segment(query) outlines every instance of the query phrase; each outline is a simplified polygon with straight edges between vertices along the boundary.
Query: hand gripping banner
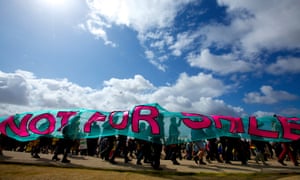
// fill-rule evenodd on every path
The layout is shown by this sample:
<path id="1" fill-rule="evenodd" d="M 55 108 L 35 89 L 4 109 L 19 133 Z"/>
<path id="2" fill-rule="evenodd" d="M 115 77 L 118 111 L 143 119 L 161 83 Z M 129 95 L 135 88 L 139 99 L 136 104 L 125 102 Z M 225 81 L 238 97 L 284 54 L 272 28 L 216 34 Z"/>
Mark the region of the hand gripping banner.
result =
<path id="1" fill-rule="evenodd" d="M 52 110 L 22 113 L 6 117 L 0 117 L 0 133 L 20 141 L 28 141 L 35 140 L 42 136 L 61 138 L 70 138 L 74 139 L 102 137 L 116 135 L 123 135 L 134 138 L 141 139 L 151 142 L 165 144 L 174 144 L 214 138 L 227 137 L 231 137 L 260 140 L 264 141 L 281 142 L 291 141 L 300 139 L 300 117 L 269 116 L 257 118 L 253 116 L 247 117 L 235 117 L 219 115 L 206 115 L 194 113 L 182 112 L 170 112 L 155 103 L 151 104 L 135 105 L 131 110 L 106 112 L 96 110 L 80 109 L 72 109 Z"/>

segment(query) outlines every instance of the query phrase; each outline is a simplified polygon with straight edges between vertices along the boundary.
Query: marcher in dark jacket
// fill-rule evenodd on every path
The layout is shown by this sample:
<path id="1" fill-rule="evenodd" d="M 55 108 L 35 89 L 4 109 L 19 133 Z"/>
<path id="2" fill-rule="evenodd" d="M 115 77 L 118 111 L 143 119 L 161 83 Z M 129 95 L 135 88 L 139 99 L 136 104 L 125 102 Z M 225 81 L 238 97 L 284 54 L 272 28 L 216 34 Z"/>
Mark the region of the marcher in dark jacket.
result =
<path id="1" fill-rule="evenodd" d="M 74 131 L 75 131 L 70 124 L 63 128 L 63 132 L 62 132 L 64 137 L 60 139 L 59 140 L 55 149 L 54 154 L 52 158 L 52 160 L 58 161 L 60 160 L 58 157 L 59 154 L 63 154 L 63 157 L 61 162 L 66 163 L 70 163 L 70 161 L 67 157 L 70 152 L 70 150 L 73 144 L 74 140 Z"/>

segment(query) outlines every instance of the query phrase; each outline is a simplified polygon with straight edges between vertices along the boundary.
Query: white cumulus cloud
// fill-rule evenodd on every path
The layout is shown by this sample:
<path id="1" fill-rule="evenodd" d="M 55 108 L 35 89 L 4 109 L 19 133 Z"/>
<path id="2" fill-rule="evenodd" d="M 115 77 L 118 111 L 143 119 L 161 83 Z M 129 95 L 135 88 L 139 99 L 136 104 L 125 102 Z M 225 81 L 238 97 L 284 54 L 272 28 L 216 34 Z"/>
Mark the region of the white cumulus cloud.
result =
<path id="1" fill-rule="evenodd" d="M 278 58 L 276 62 L 269 65 L 266 70 L 269 73 L 274 75 L 289 74 L 293 74 L 300 73 L 300 58 L 296 58 L 293 57 L 289 58 Z"/>
<path id="2" fill-rule="evenodd" d="M 24 112 L 49 109 L 70 108 L 80 108 L 95 109 L 104 111 L 127 110 L 138 104 L 145 104 L 151 102 L 156 102 L 170 111 L 182 111 L 204 113 L 219 113 L 236 115 L 244 113 L 242 107 L 236 107 L 226 104 L 224 101 L 216 99 L 229 91 L 231 87 L 223 84 L 223 82 L 215 78 L 211 75 L 202 73 L 194 76 L 189 76 L 184 73 L 179 76 L 175 84 L 168 86 L 155 87 L 152 83 L 140 75 L 135 75 L 133 78 L 123 79 L 112 78 L 103 82 L 103 88 L 99 89 L 94 89 L 87 87 L 83 87 L 71 82 L 66 79 L 48 79 L 38 78 L 29 72 L 19 70 L 13 73 L 8 73 L 0 72 L 0 91 L 1 95 L 0 102 L 0 115 L 7 115 Z"/>
<path id="3" fill-rule="evenodd" d="M 91 9 L 91 13 L 96 15 L 96 18 L 103 18 L 106 22 L 115 24 L 120 25 L 124 25 L 132 28 L 139 32 L 145 32 L 153 28 L 162 28 L 170 26 L 172 24 L 178 10 L 185 4 L 189 3 L 189 0 L 181 0 L 175 1 L 169 0 L 159 1 L 153 0 L 145 1 L 123 0 L 109 0 L 111 1 L 103 0 L 87 0 L 88 7 Z"/>
<path id="4" fill-rule="evenodd" d="M 268 104 L 273 104 L 277 103 L 281 101 L 290 101 L 298 99 L 299 97 L 295 95 L 289 93 L 285 91 L 280 90 L 278 91 L 275 90 L 270 86 L 263 85 L 260 89 L 261 92 L 251 92 L 246 94 L 243 100 L 247 103 L 251 103 Z"/>
<path id="5" fill-rule="evenodd" d="M 300 43 L 299 45 L 300 38 L 299 34 L 300 30 L 300 23 L 298 18 L 300 15 L 299 9 L 300 5 L 299 1 L 295 0 L 287 0 L 283 1 L 271 0 L 259 1 L 261 0 L 240 1 L 218 0 L 219 5 L 226 6 L 228 15 L 232 16 L 232 22 L 229 26 L 224 25 L 222 29 L 228 33 L 222 34 L 222 38 L 227 38 L 231 40 L 235 38 L 236 46 L 242 46 L 244 51 L 253 52 L 257 52 L 263 49 L 266 49 L 272 51 L 282 49 L 296 49 L 300 48 Z M 211 36 L 210 42 L 219 41 L 219 39 L 215 39 Z M 214 34 L 218 38 L 221 34 Z M 215 30 L 212 26 L 210 30 Z M 215 28 L 220 29 L 217 25 Z"/>
<path id="6" fill-rule="evenodd" d="M 150 43 L 149 48 L 161 50 L 173 41 L 173 37 L 163 30 L 173 25 L 174 20 L 178 12 L 188 4 L 194 0 L 176 0 L 178 1 L 168 0 L 161 1 L 153 0 L 142 1 L 128 0 L 86 0 L 87 4 L 90 10 L 88 17 L 85 23 L 80 24 L 81 29 L 86 29 L 97 38 L 101 38 L 106 45 L 110 45 L 116 47 L 118 43 L 110 41 L 107 32 L 112 25 L 123 26 L 130 28 L 138 33 L 138 38 L 144 46 L 143 42 L 149 38 L 156 41 Z M 157 68 L 165 72 L 166 68 L 165 65 L 161 63 L 163 55 L 155 55 L 159 58 L 153 58 L 146 53 L 146 58 L 148 58 L 150 63 L 157 67 Z M 176 48 L 179 44 L 172 48 L 175 54 L 180 53 L 180 49 Z"/>
<path id="7" fill-rule="evenodd" d="M 215 55 L 210 52 L 209 49 L 203 49 L 200 54 L 190 54 L 188 58 L 188 62 L 189 62 L 191 66 L 207 69 L 220 74 L 226 74 L 238 72 L 249 72 L 254 70 L 255 65 L 250 63 L 248 63 L 242 60 L 237 60 L 237 59 L 233 54 Z"/>
<path id="8" fill-rule="evenodd" d="M 29 88 L 26 81 L 26 77 L 23 76 L 22 71 L 18 71 L 17 73 L 7 73 L 7 74 L 0 71 L 0 102 L 3 102 L 11 104 L 19 104 L 26 105 L 28 102 L 28 98 L 27 96 L 29 92 Z"/>

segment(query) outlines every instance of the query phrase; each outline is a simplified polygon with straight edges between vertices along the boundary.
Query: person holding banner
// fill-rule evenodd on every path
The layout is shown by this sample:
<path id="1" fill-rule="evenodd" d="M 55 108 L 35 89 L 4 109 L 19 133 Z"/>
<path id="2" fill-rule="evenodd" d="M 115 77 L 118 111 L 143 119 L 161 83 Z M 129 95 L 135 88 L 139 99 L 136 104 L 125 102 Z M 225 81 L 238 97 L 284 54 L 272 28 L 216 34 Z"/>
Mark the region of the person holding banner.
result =
<path id="1" fill-rule="evenodd" d="M 72 146 L 74 142 L 74 139 L 76 139 L 79 132 L 79 128 L 78 127 L 80 123 L 79 120 L 78 122 L 80 116 L 79 116 L 75 118 L 74 117 L 73 122 L 72 122 L 64 127 L 62 131 L 63 137 L 64 138 L 59 139 L 59 140 L 55 149 L 54 154 L 52 158 L 52 160 L 59 161 L 58 154 L 62 153 L 63 154 L 63 158 L 61 162 L 66 163 L 70 163 L 70 161 L 67 157 L 70 152 Z"/>
<path id="2" fill-rule="evenodd" d="M 287 155 L 288 155 L 290 159 L 291 159 L 295 166 L 298 166 L 299 164 L 296 158 L 294 152 L 293 154 L 294 149 L 292 148 L 291 143 L 287 142 L 284 142 L 280 145 L 282 145 L 282 150 L 278 158 L 278 161 L 281 165 L 286 166 L 288 165 L 285 162 L 284 164 L 284 160 L 286 156 Z"/>
<path id="3" fill-rule="evenodd" d="M 136 164 L 138 165 L 142 165 L 141 161 L 144 159 L 144 163 L 150 163 L 151 149 L 151 144 L 146 140 L 143 139 L 147 139 L 150 133 L 149 128 L 146 127 L 146 123 L 145 122 L 141 122 L 143 123 L 140 123 L 140 137 L 143 137 L 140 139 L 136 139 L 136 157 L 137 159 Z"/>
<path id="4" fill-rule="evenodd" d="M 180 152 L 180 148 L 178 144 L 179 136 L 180 132 L 178 128 L 179 128 L 181 124 L 181 120 L 178 121 L 178 124 L 176 117 L 173 117 L 170 119 L 171 123 L 170 121 L 169 131 L 168 144 L 171 144 L 167 146 L 166 147 L 166 152 L 167 156 L 166 157 L 172 161 L 174 165 L 180 165 L 176 158 Z"/>
<path id="5" fill-rule="evenodd" d="M 201 138 L 205 137 L 205 133 L 203 129 L 192 129 L 191 132 L 191 138 L 194 143 L 193 144 L 193 154 L 195 163 L 199 165 L 205 165 L 207 164 L 203 161 L 206 150 L 206 142 Z"/>
<path id="6" fill-rule="evenodd" d="M 252 140 L 252 144 L 254 144 L 255 148 L 255 155 L 256 153 L 255 160 L 257 164 L 259 164 L 259 160 L 260 162 L 261 160 L 264 165 L 268 165 L 265 161 L 265 157 L 264 157 L 266 145 L 266 142 L 261 141 L 257 140 Z"/>
<path id="7" fill-rule="evenodd" d="M 2 135 L 0 131 L 0 157 L 1 157 L 5 156 L 3 154 L 3 146 L 2 143 L 3 145 Z"/>
<path id="8" fill-rule="evenodd" d="M 70 151 L 73 142 L 72 140 L 69 136 L 68 134 L 70 131 L 70 125 L 68 125 L 63 128 L 63 133 L 64 137 L 57 142 L 57 145 L 55 149 L 54 154 L 52 158 L 52 160 L 59 161 L 60 159 L 59 157 L 58 159 L 58 154 L 63 154 L 63 158 L 61 162 L 66 163 L 70 163 L 70 160 L 67 159 L 67 156 Z"/>
<path id="9" fill-rule="evenodd" d="M 115 141 L 116 141 L 116 137 L 114 136 L 109 136 L 101 138 L 100 143 L 100 156 L 103 160 L 108 161 L 110 160 L 110 153 L 114 147 Z M 115 163 L 113 160 L 111 163 Z"/>
<path id="10" fill-rule="evenodd" d="M 127 136 L 121 135 L 119 135 L 116 142 L 115 147 L 115 148 L 112 152 L 111 150 L 111 155 L 109 160 L 112 164 L 116 164 L 115 160 L 116 156 L 121 154 L 121 150 L 123 152 L 124 160 L 125 163 L 129 163 L 127 162 L 131 161 L 128 156 L 128 151 L 127 140 Z"/>
<path id="11" fill-rule="evenodd" d="M 31 156 L 34 158 L 40 158 L 39 154 L 40 152 L 40 139 L 38 139 L 31 142 Z"/>
<path id="12" fill-rule="evenodd" d="M 222 144 L 224 151 L 224 157 L 223 157 L 226 164 L 232 164 L 231 162 L 233 154 L 232 156 L 233 145 L 234 143 L 234 138 L 228 137 L 221 137 Z"/>
<path id="13" fill-rule="evenodd" d="M 162 170 L 162 168 L 160 166 L 160 160 L 162 149 L 162 144 L 165 144 L 164 133 L 164 121 L 163 123 L 164 116 L 161 114 L 158 115 L 157 121 L 159 125 L 160 129 L 160 134 L 158 135 L 152 135 L 152 140 L 151 151 L 152 149 L 151 156 L 151 166 L 156 170 Z"/>
<path id="14" fill-rule="evenodd" d="M 205 149 L 206 145 L 204 140 L 198 140 L 194 142 L 193 147 L 194 160 L 196 164 L 201 165 L 206 165 L 206 164 L 203 160 L 204 155 L 205 153 Z"/>
<path id="15" fill-rule="evenodd" d="M 222 143 L 220 139 L 219 137 L 216 143 L 217 143 L 217 161 L 221 163 L 225 162 L 224 161 L 223 154 L 224 152 Z"/>

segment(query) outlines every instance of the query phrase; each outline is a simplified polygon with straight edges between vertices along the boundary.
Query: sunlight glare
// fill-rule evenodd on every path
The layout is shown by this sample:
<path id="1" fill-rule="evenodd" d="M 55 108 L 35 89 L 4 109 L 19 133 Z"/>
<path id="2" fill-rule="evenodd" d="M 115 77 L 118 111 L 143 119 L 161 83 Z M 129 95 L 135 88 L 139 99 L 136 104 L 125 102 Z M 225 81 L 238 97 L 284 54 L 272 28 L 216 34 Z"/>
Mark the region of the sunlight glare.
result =
<path id="1" fill-rule="evenodd" d="M 44 3 L 48 6 L 55 8 L 61 8 L 66 5 L 66 1 L 64 0 L 41 0 L 45 2 Z"/>

